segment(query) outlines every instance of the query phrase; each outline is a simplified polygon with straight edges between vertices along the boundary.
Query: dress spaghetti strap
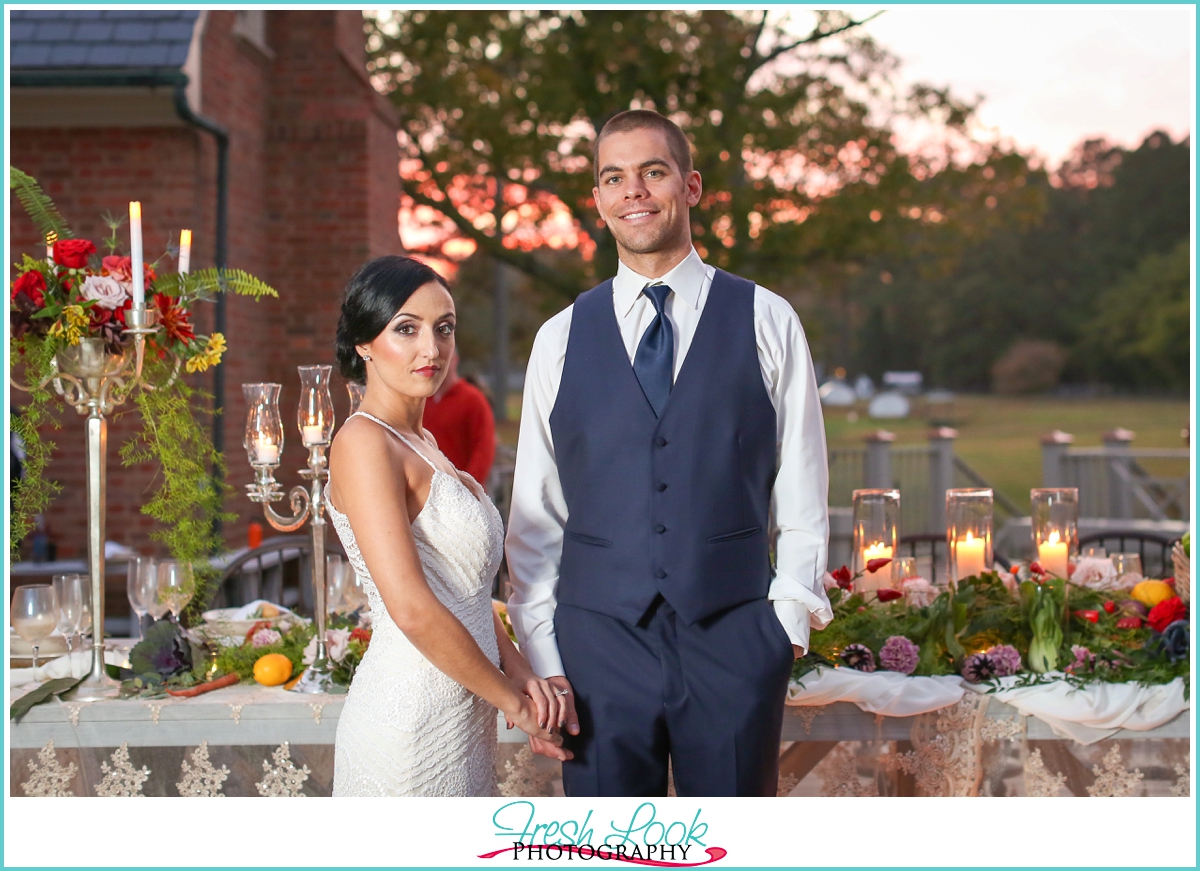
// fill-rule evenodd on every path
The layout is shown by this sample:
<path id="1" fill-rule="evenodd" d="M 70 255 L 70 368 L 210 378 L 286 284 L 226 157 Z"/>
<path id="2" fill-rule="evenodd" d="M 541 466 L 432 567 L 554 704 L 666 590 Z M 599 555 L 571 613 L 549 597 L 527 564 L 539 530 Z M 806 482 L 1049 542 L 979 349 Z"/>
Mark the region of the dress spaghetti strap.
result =
<path id="1" fill-rule="evenodd" d="M 361 416 L 370 420 L 385 428 L 403 442 L 420 457 L 436 472 L 441 471 L 437 466 L 403 435 L 385 422 L 366 412 L 357 411 L 346 420 L 356 416 Z"/>

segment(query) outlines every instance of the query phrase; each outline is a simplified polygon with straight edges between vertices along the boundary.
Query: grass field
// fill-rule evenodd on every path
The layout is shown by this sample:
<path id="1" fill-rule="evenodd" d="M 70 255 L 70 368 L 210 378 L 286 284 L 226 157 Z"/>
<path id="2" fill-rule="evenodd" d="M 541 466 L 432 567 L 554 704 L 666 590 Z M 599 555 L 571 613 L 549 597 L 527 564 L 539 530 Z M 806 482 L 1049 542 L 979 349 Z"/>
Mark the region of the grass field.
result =
<path id="1" fill-rule="evenodd" d="M 925 443 L 932 416 L 957 428 L 956 452 L 995 488 L 1026 509 L 1030 489 L 1041 485 L 1041 436 L 1055 429 L 1073 434 L 1076 446 L 1098 446 L 1104 433 L 1120 426 L 1135 432 L 1134 448 L 1186 447 L 1181 435 L 1189 420 L 1189 403 L 1183 400 L 1123 398 L 1067 399 L 1048 397 L 1004 397 L 984 395 L 958 395 L 950 406 L 930 410 L 916 402 L 913 416 L 904 420 L 875 421 L 866 416 L 864 404 L 856 409 L 826 409 L 825 423 L 830 447 L 861 446 L 866 435 L 880 428 L 895 432 L 897 445 Z M 512 446 L 516 443 L 521 398 L 514 394 L 509 403 L 511 421 L 496 427 L 501 441 Z M 1187 472 L 1178 461 L 1168 461 L 1154 472 L 1178 476 Z"/>

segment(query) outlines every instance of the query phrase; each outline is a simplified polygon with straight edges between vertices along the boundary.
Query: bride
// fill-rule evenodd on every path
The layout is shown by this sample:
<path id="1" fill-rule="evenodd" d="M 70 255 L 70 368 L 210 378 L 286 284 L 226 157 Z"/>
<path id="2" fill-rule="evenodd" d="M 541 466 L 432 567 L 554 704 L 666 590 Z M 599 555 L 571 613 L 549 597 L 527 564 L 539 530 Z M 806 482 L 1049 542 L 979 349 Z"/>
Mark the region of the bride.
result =
<path id="1" fill-rule="evenodd" d="M 387 255 L 363 265 L 347 285 L 337 332 L 337 358 L 343 376 L 367 386 L 360 410 L 343 424 L 330 449 L 328 494 L 331 519 L 366 590 L 373 621 L 373 639 L 354 678 L 337 727 L 333 795 L 493 795 L 495 790 L 497 707 L 509 723 L 549 744 L 558 759 L 569 757 L 556 730 L 566 714 L 564 701 L 546 681 L 538 679 L 511 641 L 491 606 L 490 588 L 501 559 L 503 534 L 501 517 L 478 482 L 453 467 L 421 424 L 426 399 L 439 389 L 454 351 L 455 307 L 447 285 L 430 267 L 410 258 Z"/>

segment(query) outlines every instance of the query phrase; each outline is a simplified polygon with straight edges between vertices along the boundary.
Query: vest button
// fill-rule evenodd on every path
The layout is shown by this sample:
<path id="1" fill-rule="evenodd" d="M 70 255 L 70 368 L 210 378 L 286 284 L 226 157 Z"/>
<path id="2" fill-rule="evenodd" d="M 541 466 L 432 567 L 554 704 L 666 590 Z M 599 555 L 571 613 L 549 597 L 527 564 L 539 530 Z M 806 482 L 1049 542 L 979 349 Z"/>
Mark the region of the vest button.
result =
<path id="1" fill-rule="evenodd" d="M 668 485 L 665 483 L 661 482 L 657 484 L 657 491 L 662 492 L 666 490 Z"/>
<path id="2" fill-rule="evenodd" d="M 665 447 L 668 443 L 666 439 L 661 436 L 655 439 L 655 444 L 660 447 Z"/>
<path id="3" fill-rule="evenodd" d="M 658 579 L 663 579 L 667 577 L 667 572 L 661 569 L 660 569 L 655 572 L 655 577 Z"/>
<path id="4" fill-rule="evenodd" d="M 662 534 L 666 531 L 666 527 L 660 523 L 661 524 L 656 524 L 654 528 L 656 533 Z"/>

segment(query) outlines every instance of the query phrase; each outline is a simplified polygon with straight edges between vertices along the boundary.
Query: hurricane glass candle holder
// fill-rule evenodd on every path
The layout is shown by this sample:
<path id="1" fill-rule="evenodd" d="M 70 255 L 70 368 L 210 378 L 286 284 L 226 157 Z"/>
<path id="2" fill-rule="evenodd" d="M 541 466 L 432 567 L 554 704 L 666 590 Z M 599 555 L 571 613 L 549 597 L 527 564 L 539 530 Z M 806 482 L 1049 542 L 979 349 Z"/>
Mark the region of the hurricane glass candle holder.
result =
<path id="1" fill-rule="evenodd" d="M 1051 575 L 1065 579 L 1069 577 L 1070 559 L 1078 551 L 1078 488 L 1038 488 L 1031 490 L 1031 519 L 1032 541 L 1037 560 L 1045 571 Z"/>
<path id="2" fill-rule="evenodd" d="M 256 468 L 278 466 L 284 445 L 284 433 L 278 403 L 281 385 L 277 383 L 249 383 L 241 385 L 247 406 L 247 416 L 243 443 L 251 465 Z"/>
<path id="3" fill-rule="evenodd" d="M 946 506 L 949 583 L 953 586 L 960 580 L 991 571 L 993 564 L 993 529 L 994 495 L 990 488 L 952 489 L 946 491 Z"/>
<path id="4" fill-rule="evenodd" d="M 334 414 L 332 397 L 330 391 L 330 380 L 332 367 L 328 365 L 297 366 L 301 381 L 301 396 L 297 411 L 297 422 L 304 445 L 309 448 L 319 445 L 328 445 L 332 437 L 334 426 Z"/>
<path id="5" fill-rule="evenodd" d="M 861 592 L 875 591 L 881 588 L 894 588 L 893 570 L 890 564 L 872 572 L 867 571 L 868 562 L 875 559 L 892 559 L 896 554 L 898 542 L 898 525 L 900 509 L 900 492 L 894 489 L 865 489 L 853 491 L 853 541 L 852 566 L 854 573 L 864 572 L 856 583 L 856 591 Z"/>

